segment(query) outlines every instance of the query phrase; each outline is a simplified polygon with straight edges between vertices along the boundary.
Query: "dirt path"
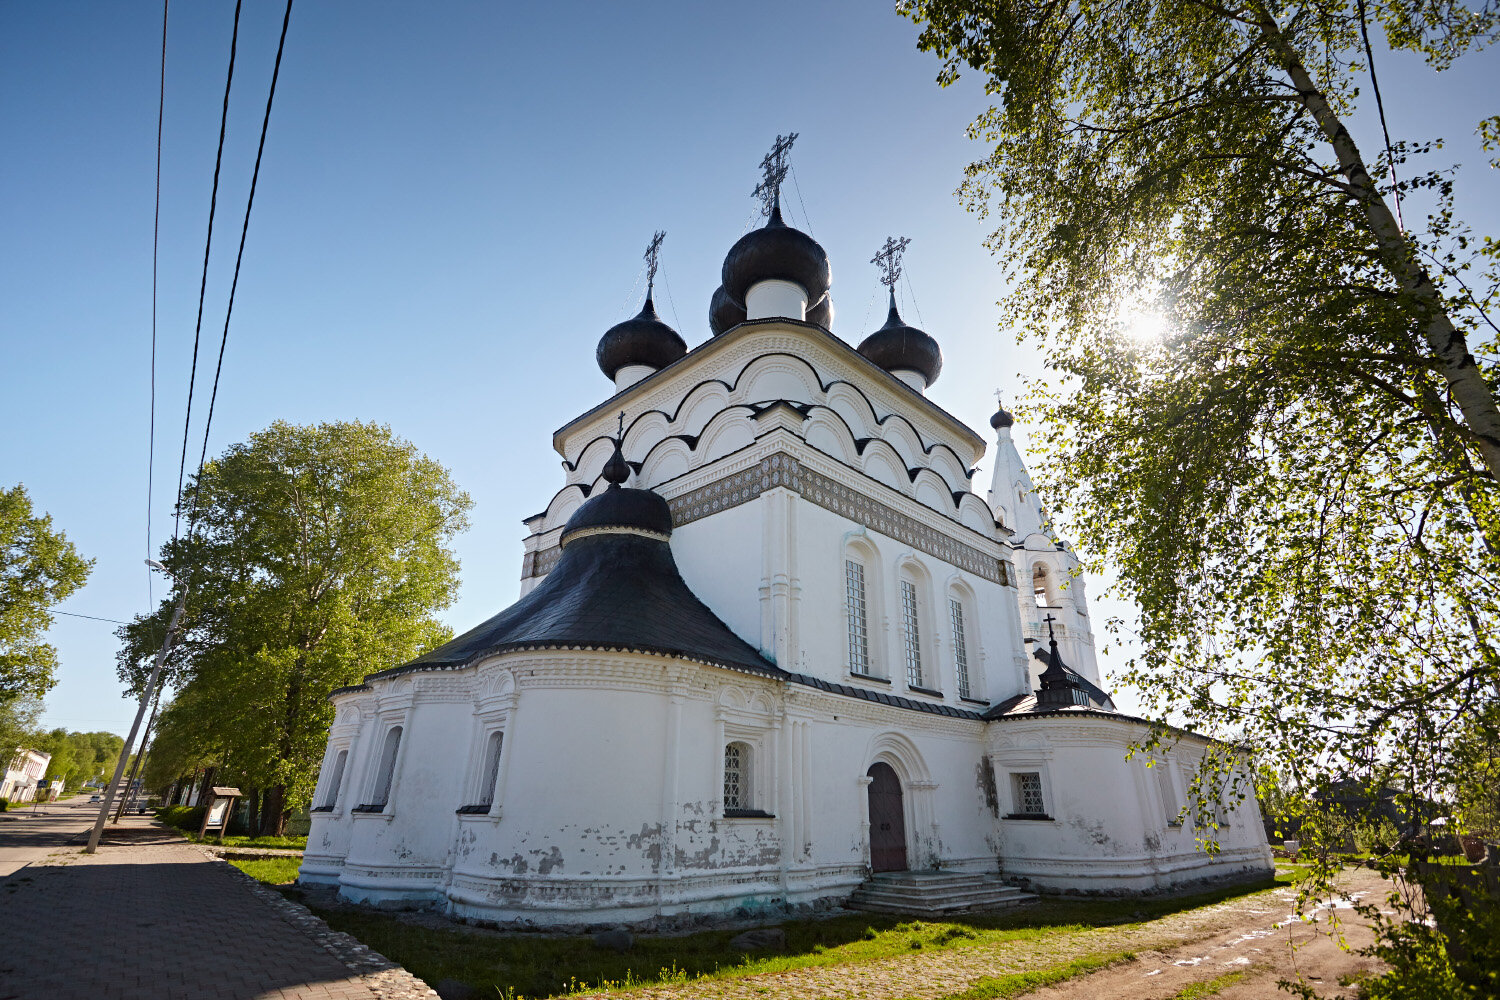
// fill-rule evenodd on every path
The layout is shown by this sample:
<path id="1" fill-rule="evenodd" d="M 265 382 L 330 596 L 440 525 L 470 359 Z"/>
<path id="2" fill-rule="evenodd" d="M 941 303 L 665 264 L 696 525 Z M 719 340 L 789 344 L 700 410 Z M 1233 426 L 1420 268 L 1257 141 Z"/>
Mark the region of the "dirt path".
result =
<path id="1" fill-rule="evenodd" d="M 628 992 L 592 994 L 654 1000 L 712 997 L 727 1000 L 811 1000 L 842 998 L 866 1000 L 936 999 L 963 991 L 984 978 L 1051 967 L 1085 956 L 1132 950 L 1137 959 L 1027 996 L 1055 1000 L 1107 997 L 1131 1000 L 1166 1000 L 1191 983 L 1205 982 L 1235 971 L 1246 976 L 1216 995 L 1227 999 L 1275 996 L 1275 981 L 1301 972 L 1323 996 L 1332 996 L 1339 988 L 1339 977 L 1375 967 L 1369 960 L 1343 952 L 1325 935 L 1326 925 L 1302 926 L 1292 915 L 1295 891 L 1286 887 L 1128 927 L 1093 929 L 1070 934 L 922 953 L 871 962 L 803 969 L 725 980 L 708 980 Z M 1384 892 L 1385 883 L 1374 872 L 1355 870 L 1340 883 L 1349 891 L 1366 897 Z M 1369 933 L 1348 908 L 1339 908 L 1339 917 L 1347 921 L 1347 935 L 1355 947 L 1369 942 Z"/>

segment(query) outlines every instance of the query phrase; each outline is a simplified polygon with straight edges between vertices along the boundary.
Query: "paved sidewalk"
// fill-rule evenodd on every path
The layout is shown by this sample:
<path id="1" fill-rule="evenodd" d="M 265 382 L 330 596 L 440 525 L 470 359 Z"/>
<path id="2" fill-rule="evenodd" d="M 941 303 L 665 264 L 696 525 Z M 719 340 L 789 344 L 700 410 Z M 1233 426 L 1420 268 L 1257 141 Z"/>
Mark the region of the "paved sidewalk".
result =
<path id="1" fill-rule="evenodd" d="M 88 829 L 89 809 L 52 805 L 52 823 L 0 823 L 0 861 L 13 872 L 0 879 L 0 939 L 7 943 L 0 961 L 0 1000 L 174 1000 L 180 998 L 311 1000 L 403 1000 L 437 996 L 408 973 L 345 936 L 333 932 L 306 911 L 191 844 L 151 833 L 140 819 L 90 857 L 65 841 Z"/>

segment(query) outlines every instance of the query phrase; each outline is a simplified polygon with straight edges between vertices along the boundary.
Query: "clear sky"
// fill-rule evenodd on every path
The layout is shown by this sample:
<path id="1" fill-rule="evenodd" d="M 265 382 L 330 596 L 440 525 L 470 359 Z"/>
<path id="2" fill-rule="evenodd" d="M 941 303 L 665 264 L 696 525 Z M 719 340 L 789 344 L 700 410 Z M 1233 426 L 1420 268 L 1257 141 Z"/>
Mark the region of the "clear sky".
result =
<path id="1" fill-rule="evenodd" d="M 1000 270 L 981 243 L 986 229 L 952 197 L 966 163 L 984 152 L 965 138 L 965 126 L 988 102 L 974 78 L 940 91 L 936 60 L 915 50 L 917 28 L 882 3 L 302 3 L 294 8 L 209 445 L 213 454 L 278 418 L 300 423 L 352 418 L 380 421 L 447 466 L 475 500 L 472 529 L 456 541 L 463 566 L 462 597 L 443 617 L 461 632 L 517 596 L 523 518 L 541 509 L 563 481 L 550 432 L 612 393 L 592 359 L 599 334 L 640 307 L 642 250 L 654 229 L 666 229 L 657 306 L 692 346 L 708 338 L 706 310 L 725 251 L 752 223 L 758 162 L 778 132 L 797 131 L 788 218 L 822 242 L 833 263 L 834 333 L 855 343 L 884 320 L 881 288 L 869 259 L 888 234 L 909 235 L 904 315 L 940 340 L 947 363 L 932 398 L 987 435 L 997 386 L 1011 398 L 1042 365 L 1035 349 L 999 328 Z M 152 228 L 161 8 L 158 3 L 11 3 L 0 4 L 0 483 L 21 483 L 96 566 L 90 581 L 61 610 L 119 620 L 146 611 L 163 592 L 142 564 L 147 554 Z M 153 546 L 169 532 L 233 3 L 175 3 L 169 28 L 161 216 Z M 1394 133 L 1450 138 L 1451 159 L 1466 164 L 1459 209 L 1481 233 L 1500 233 L 1500 199 L 1469 132 L 1500 91 L 1493 52 L 1438 78 L 1415 60 L 1388 58 L 1379 65 Z M 251 0 L 244 6 L 203 332 L 211 374 L 283 5 Z M 60 615 L 49 637 L 60 651 L 61 681 L 46 700 L 46 725 L 126 732 L 133 709 L 114 678 L 115 625 Z M 1356 137 L 1373 153 L 1371 121 L 1357 120 Z M 1097 599 L 1094 621 L 1125 609 Z M 206 398 L 195 407 L 194 455 Z"/>

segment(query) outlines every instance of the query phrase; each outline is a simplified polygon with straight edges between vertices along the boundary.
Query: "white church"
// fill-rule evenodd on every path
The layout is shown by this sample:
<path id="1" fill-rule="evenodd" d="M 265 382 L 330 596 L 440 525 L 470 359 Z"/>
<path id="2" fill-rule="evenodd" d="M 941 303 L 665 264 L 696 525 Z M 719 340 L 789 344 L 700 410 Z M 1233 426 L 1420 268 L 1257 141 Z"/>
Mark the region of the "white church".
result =
<path id="1" fill-rule="evenodd" d="M 993 478 L 986 496 L 971 483 L 988 442 L 929 398 L 944 359 L 934 338 L 902 321 L 892 295 L 888 321 L 855 348 L 831 332 L 830 262 L 818 242 L 782 221 L 778 191 L 786 148 L 781 142 L 766 163 L 766 222 L 730 247 L 708 314 L 712 337 L 693 349 L 656 315 L 649 288 L 643 310 L 604 333 L 596 357 L 613 391 L 552 435 L 567 481 L 527 526 L 519 602 L 419 659 L 339 691 L 300 880 L 335 885 L 344 898 L 381 905 L 432 907 L 464 919 L 515 925 L 655 924 L 726 912 L 777 914 L 804 905 L 995 905 L 1031 892 L 1153 893 L 1206 881 L 1261 878 L 1273 867 L 1254 797 L 1217 806 L 1217 853 L 1204 851 L 1188 800 L 1193 771 L 1211 742 L 1182 732 L 1168 750 L 1126 758 L 1149 724 L 1119 713 L 1101 685 L 1080 564 L 1041 509 L 1003 409 L 993 417 Z M 903 244 L 889 242 L 879 258 L 893 287 Z"/>

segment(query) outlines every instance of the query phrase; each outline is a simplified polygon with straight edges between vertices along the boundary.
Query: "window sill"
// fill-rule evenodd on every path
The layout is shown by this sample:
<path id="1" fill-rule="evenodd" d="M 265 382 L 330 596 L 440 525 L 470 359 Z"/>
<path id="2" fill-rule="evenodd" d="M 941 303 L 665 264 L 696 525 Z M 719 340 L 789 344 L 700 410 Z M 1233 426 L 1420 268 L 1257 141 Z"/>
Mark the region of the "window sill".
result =
<path id="1" fill-rule="evenodd" d="M 911 693 L 942 699 L 946 696 L 940 691 L 939 691 L 918 686 L 908 685 L 906 690 Z"/>
<path id="2" fill-rule="evenodd" d="M 968 696 L 961 696 L 960 700 L 963 702 L 976 705 L 988 707 L 989 703 L 985 700 L 973 698 Z"/>
<path id="3" fill-rule="evenodd" d="M 316 806 L 310 810 L 311 814 L 329 813 L 333 812 L 334 807 L 331 805 Z"/>
<path id="4" fill-rule="evenodd" d="M 470 804 L 458 807 L 455 811 L 457 815 L 489 815 L 493 804 Z"/>
<path id="5" fill-rule="evenodd" d="M 473 805 L 461 807 L 455 811 L 458 819 L 463 823 L 486 822 L 494 824 L 498 823 L 501 817 L 501 808 L 497 805 L 490 806 Z"/>
<path id="6" fill-rule="evenodd" d="M 1008 814 L 1002 818 L 1007 820 L 1038 821 L 1055 822 L 1055 818 L 1047 814 Z"/>
<path id="7" fill-rule="evenodd" d="M 349 810 L 355 819 L 373 819 L 378 818 L 390 822 L 394 817 L 394 813 L 387 811 L 388 805 L 361 804 Z"/>
<path id="8" fill-rule="evenodd" d="M 889 686 L 891 683 L 890 679 L 873 675 L 850 671 L 845 675 L 849 679 L 862 682 L 873 682 Z"/>
<path id="9" fill-rule="evenodd" d="M 775 819 L 774 814 L 762 810 L 748 809 L 725 809 L 723 812 L 723 818 L 728 819 Z"/>

